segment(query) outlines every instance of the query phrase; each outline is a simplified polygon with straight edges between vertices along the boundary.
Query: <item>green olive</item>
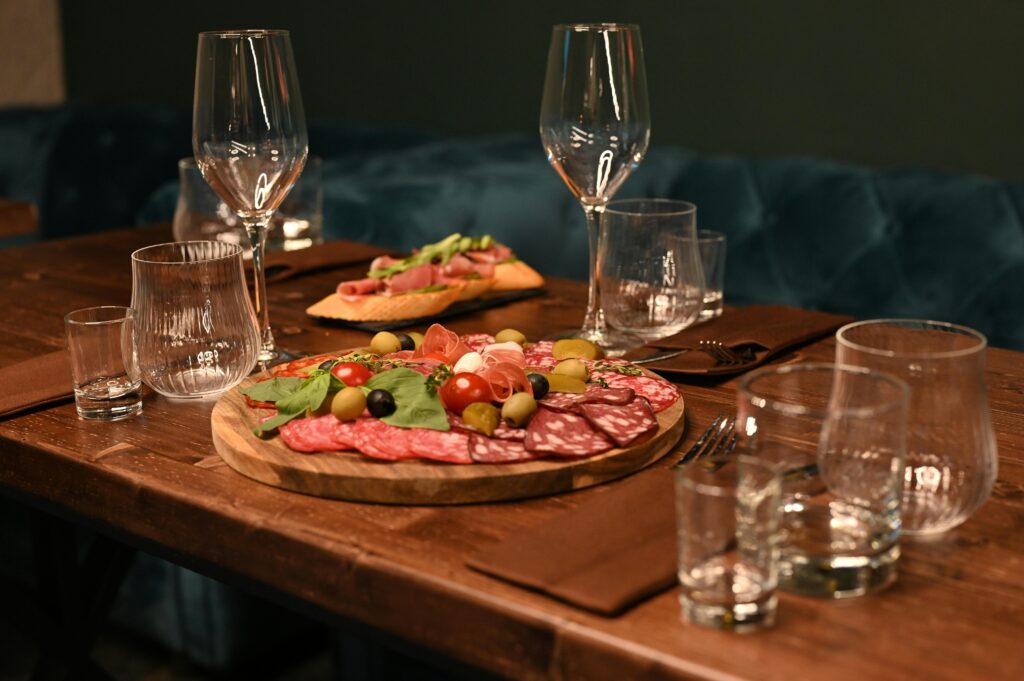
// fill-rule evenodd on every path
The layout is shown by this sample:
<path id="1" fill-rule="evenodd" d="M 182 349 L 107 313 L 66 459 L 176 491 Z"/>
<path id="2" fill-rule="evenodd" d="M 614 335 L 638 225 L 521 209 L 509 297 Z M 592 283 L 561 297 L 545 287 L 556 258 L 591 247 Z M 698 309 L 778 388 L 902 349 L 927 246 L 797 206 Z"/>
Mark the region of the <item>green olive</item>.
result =
<path id="1" fill-rule="evenodd" d="M 589 376 L 589 371 L 587 365 L 579 359 L 567 359 L 558 363 L 553 370 L 553 373 L 569 376 L 585 382 Z"/>
<path id="2" fill-rule="evenodd" d="M 372 339 L 370 345 L 371 351 L 376 354 L 381 355 L 397 352 L 401 349 L 401 343 L 399 339 L 394 333 L 383 331 L 376 334 Z"/>
<path id="3" fill-rule="evenodd" d="M 338 420 L 354 420 L 362 414 L 366 406 L 366 398 L 363 390 L 358 387 L 346 387 L 336 393 L 330 403 L 330 411 Z"/>
<path id="4" fill-rule="evenodd" d="M 413 339 L 415 347 L 418 349 L 423 344 L 424 338 L 423 334 L 416 332 L 408 332 L 407 335 Z"/>
<path id="5" fill-rule="evenodd" d="M 575 358 L 591 359 L 592 360 L 601 358 L 602 354 L 601 348 L 589 341 L 582 339 L 572 338 L 570 339 L 561 339 L 555 342 L 552 348 L 552 354 L 555 359 L 560 360 Z"/>
<path id="6" fill-rule="evenodd" d="M 495 340 L 497 343 L 510 342 L 514 342 L 523 347 L 527 342 L 526 336 L 516 329 L 507 328 L 500 331 L 495 335 Z"/>
<path id="7" fill-rule="evenodd" d="M 501 412 L 502 417 L 513 427 L 522 427 L 526 425 L 533 413 L 537 411 L 537 404 L 534 398 L 529 394 L 524 392 L 514 394 L 506 400 L 502 407 Z"/>
<path id="8" fill-rule="evenodd" d="M 498 409 L 489 403 L 483 402 L 475 402 L 466 406 L 462 413 L 462 419 L 466 424 L 479 430 L 488 436 L 491 436 L 498 425 L 500 420 L 500 415 Z"/>

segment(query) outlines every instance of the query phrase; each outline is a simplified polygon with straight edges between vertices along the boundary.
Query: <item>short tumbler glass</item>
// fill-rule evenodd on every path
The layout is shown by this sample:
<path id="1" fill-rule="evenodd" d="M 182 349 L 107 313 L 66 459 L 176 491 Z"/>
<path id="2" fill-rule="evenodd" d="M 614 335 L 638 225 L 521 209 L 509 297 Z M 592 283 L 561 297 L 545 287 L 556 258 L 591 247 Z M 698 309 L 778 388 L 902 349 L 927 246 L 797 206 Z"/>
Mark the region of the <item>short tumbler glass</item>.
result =
<path id="1" fill-rule="evenodd" d="M 781 477 L 775 466 L 747 456 L 736 456 L 724 464 L 694 464 L 676 468 L 677 567 L 681 589 L 680 602 L 685 620 L 705 626 L 743 632 L 771 626 L 775 619 L 779 549 L 778 545 L 781 511 Z"/>
<path id="2" fill-rule="evenodd" d="M 780 584 L 784 590 L 830 598 L 854 597 L 888 586 L 897 579 L 901 525 L 900 510 L 908 387 L 899 379 L 858 367 L 814 363 L 768 367 L 748 374 L 739 382 L 737 402 L 738 444 L 746 454 L 777 464 L 783 471 L 783 505 Z"/>
<path id="3" fill-rule="evenodd" d="M 636 344 L 672 335 L 695 322 L 703 304 L 704 278 L 696 241 L 696 206 L 688 202 L 659 199 L 630 199 L 609 202 L 601 216 L 601 234 L 597 268 L 601 307 L 608 324 L 616 330 L 641 339 Z"/>
<path id="4" fill-rule="evenodd" d="M 132 253 L 133 281 L 132 305 L 136 316 L 135 335 L 143 381 L 157 392 L 170 397 L 187 398 L 215 395 L 236 385 L 248 375 L 255 365 L 260 347 L 259 333 L 245 283 L 240 246 L 217 241 L 195 241 L 154 245 Z"/>
<path id="5" fill-rule="evenodd" d="M 77 413 L 82 419 L 99 420 L 116 420 L 129 417 L 140 412 L 142 408 L 140 375 L 133 338 L 134 317 L 132 308 L 120 306 L 102 306 L 76 310 L 65 315 L 65 328 L 70 357 L 72 377 Z"/>
<path id="6" fill-rule="evenodd" d="M 724 301 L 724 281 L 727 245 L 725 234 L 715 231 L 702 229 L 698 231 L 697 237 L 705 284 L 703 306 L 699 315 L 699 321 L 705 321 L 719 316 L 723 313 Z"/>

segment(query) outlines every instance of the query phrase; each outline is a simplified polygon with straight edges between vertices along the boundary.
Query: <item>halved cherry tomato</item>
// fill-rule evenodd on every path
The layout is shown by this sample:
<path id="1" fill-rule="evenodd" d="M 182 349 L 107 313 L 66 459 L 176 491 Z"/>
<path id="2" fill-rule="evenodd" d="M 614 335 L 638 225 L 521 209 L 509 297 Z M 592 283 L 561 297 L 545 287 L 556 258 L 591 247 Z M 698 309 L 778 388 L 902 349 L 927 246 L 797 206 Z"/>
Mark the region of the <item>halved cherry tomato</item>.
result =
<path id="1" fill-rule="evenodd" d="M 475 402 L 491 402 L 493 398 L 491 387 L 487 380 L 475 374 L 466 372 L 460 372 L 448 379 L 441 387 L 438 393 L 445 407 L 450 411 L 461 414 L 465 407 Z"/>
<path id="2" fill-rule="evenodd" d="M 341 362 L 332 366 L 331 374 L 336 378 L 342 382 L 348 387 L 360 386 L 364 384 L 373 376 L 373 372 L 361 364 L 354 362 Z"/>

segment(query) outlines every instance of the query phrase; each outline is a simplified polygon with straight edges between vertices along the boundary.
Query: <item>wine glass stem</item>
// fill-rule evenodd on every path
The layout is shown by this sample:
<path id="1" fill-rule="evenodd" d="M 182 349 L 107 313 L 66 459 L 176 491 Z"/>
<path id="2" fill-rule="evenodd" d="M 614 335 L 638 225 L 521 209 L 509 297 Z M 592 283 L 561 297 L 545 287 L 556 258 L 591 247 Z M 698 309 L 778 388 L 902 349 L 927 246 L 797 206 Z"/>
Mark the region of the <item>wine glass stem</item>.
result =
<path id="1" fill-rule="evenodd" d="M 251 243 L 254 280 L 253 297 L 254 309 L 260 331 L 261 347 L 257 361 L 264 362 L 274 359 L 277 355 L 274 346 L 274 341 L 269 322 L 269 313 L 266 297 L 266 286 L 264 262 L 264 253 L 269 221 L 269 215 L 267 218 L 243 220 Z"/>
<path id="2" fill-rule="evenodd" d="M 585 337 L 594 336 L 601 333 L 605 327 L 604 319 L 599 302 L 598 279 L 599 275 L 598 248 L 600 215 L 604 209 L 604 205 L 583 204 L 587 223 L 589 255 L 589 280 L 587 309 L 582 328 Z"/>

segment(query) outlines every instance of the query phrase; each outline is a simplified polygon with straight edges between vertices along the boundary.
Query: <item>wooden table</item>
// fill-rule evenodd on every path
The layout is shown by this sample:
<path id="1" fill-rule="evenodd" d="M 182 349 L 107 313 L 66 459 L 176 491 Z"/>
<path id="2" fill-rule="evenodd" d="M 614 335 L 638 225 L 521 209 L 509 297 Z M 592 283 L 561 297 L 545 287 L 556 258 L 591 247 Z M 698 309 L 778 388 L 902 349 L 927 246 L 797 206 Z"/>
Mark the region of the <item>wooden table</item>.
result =
<path id="1" fill-rule="evenodd" d="M 776 629 L 743 637 L 681 624 L 675 592 L 662 593 L 615 619 L 599 617 L 471 571 L 463 564 L 467 553 L 610 490 L 615 483 L 563 496 L 511 503 L 442 508 L 363 505 L 301 496 L 256 483 L 227 468 L 213 451 L 208 420 L 213 402 L 173 402 L 150 393 L 141 417 L 113 424 L 78 421 L 71 403 L 0 421 L 0 490 L 128 541 L 247 586 L 264 586 L 326 613 L 404 638 L 446 655 L 511 677 L 527 679 L 950 679 L 1021 679 L 1024 671 L 1024 354 L 995 349 L 989 352 L 989 391 L 1000 453 L 999 476 L 992 498 L 965 525 L 930 543 L 906 542 L 899 584 L 881 595 L 839 603 L 783 595 Z M 129 303 L 131 250 L 170 238 L 166 227 L 126 230 L 0 252 L 2 366 L 62 345 L 62 314 L 79 306 Z M 367 335 L 310 323 L 302 309 L 333 287 L 340 275 L 328 272 L 274 285 L 268 294 L 278 345 L 313 352 L 364 343 Z M 550 295 L 454 321 L 450 327 L 462 332 L 515 326 L 533 338 L 580 320 L 585 288 L 576 282 L 550 281 Z M 717 414 L 732 409 L 734 381 L 683 383 L 689 425 L 683 447 Z M 827 340 L 799 351 L 806 358 L 829 359 L 834 345 Z"/>

